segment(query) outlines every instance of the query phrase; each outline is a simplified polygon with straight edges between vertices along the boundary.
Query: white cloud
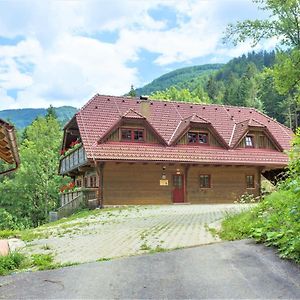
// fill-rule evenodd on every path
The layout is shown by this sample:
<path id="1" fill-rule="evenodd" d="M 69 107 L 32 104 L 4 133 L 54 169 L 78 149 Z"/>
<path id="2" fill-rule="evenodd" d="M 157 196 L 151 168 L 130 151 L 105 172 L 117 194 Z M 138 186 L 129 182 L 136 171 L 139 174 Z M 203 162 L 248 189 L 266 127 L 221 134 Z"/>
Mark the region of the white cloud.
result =
<path id="1" fill-rule="evenodd" d="M 2 88 L 0 88 L 0 110 L 15 108 L 17 108 L 16 104 L 17 104 L 14 98 L 8 96 L 6 90 Z"/>
<path id="2" fill-rule="evenodd" d="M 111 93 L 120 94 L 127 90 L 132 82 L 137 82 L 137 75 L 135 69 L 126 67 L 126 63 L 127 57 L 122 55 L 114 45 L 108 43 L 104 43 L 90 38 L 66 34 L 57 40 L 50 51 L 44 51 L 41 60 L 36 66 L 32 76 L 34 83 L 30 87 L 23 91 L 18 93 L 18 103 L 23 106 L 40 107 L 41 105 L 46 106 L 50 104 L 57 105 L 67 104 L 79 107 L 86 102 L 90 96 L 97 92 L 104 93 Z"/>
<path id="3" fill-rule="evenodd" d="M 5 1 L 0 2 L 0 42 L 1 36 L 9 38 L 20 37 L 24 39 L 15 45 L 0 46 L 0 108 L 9 107 L 46 107 L 50 104 L 81 106 L 96 92 L 118 95 L 127 92 L 131 84 L 137 86 L 144 80 L 132 63 L 138 65 L 142 48 L 158 55 L 153 63 L 159 66 L 166 66 L 178 62 L 187 62 L 199 57 L 211 54 L 217 56 L 237 56 L 250 50 L 249 45 L 245 44 L 233 49 L 219 43 L 225 25 L 228 21 L 221 11 L 234 12 L 235 8 L 249 7 L 250 0 L 245 1 L 231 0 L 222 1 L 218 0 L 156 1 L 119 0 L 111 1 L 32 1 L 23 2 Z M 177 26 L 168 30 L 167 21 L 153 19 L 147 10 L 163 6 L 171 8 L 177 15 Z M 96 35 L 104 31 L 114 32 L 118 38 L 115 42 L 102 42 Z M 10 89 L 18 89 L 19 91 L 15 100 L 7 94 Z"/>

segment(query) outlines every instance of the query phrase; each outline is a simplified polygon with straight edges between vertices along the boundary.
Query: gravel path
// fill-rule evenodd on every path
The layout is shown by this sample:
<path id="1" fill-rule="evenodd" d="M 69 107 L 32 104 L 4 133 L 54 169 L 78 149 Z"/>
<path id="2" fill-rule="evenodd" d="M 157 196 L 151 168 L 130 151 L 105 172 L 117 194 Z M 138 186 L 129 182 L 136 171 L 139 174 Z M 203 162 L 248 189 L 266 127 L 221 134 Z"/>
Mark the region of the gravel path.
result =
<path id="1" fill-rule="evenodd" d="M 227 212 L 234 212 L 249 208 L 249 205 L 227 204 L 223 205 L 188 205 L 154 206 L 137 206 L 107 211 L 99 211 L 99 213 L 83 218 L 77 219 L 45 229 L 50 236 L 45 239 L 35 240 L 27 245 L 25 249 L 26 253 L 53 253 L 55 256 L 55 261 L 62 263 L 80 263 L 144 253 L 151 251 L 160 251 L 164 249 L 170 249 L 214 243 L 220 240 L 212 236 L 207 227 L 217 227 Z"/>

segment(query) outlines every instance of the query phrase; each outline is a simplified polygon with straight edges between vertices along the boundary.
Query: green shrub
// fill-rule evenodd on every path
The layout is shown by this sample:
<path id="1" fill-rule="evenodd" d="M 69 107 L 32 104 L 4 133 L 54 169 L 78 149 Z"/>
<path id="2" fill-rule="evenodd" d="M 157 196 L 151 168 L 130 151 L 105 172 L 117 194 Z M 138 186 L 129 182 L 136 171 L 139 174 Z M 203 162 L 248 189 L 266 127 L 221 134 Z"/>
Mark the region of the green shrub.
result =
<path id="1" fill-rule="evenodd" d="M 12 230 L 0 230 L 0 239 L 5 239 L 13 237 L 17 237 L 19 232 L 20 231 Z"/>
<path id="2" fill-rule="evenodd" d="M 235 215 L 228 216 L 222 223 L 222 228 L 219 233 L 220 237 L 224 239 L 231 240 L 246 238 L 253 238 L 258 242 L 264 243 L 268 246 L 273 246 L 277 247 L 281 257 L 295 260 L 300 263 L 300 128 L 298 128 L 289 155 L 290 159 L 287 171 L 287 177 L 281 182 L 277 186 L 278 191 L 267 196 L 252 210 Z"/>
<path id="3" fill-rule="evenodd" d="M 0 275 L 5 275 L 9 274 L 14 271 L 24 268 L 28 266 L 28 261 L 25 255 L 22 254 L 18 252 L 14 252 L 6 256 L 0 256 Z"/>
<path id="4" fill-rule="evenodd" d="M 229 214 L 227 215 L 222 223 L 222 228 L 219 234 L 220 237 L 225 240 L 237 240 L 250 237 L 249 236 L 254 222 L 255 221 L 252 214 L 248 211 L 247 211 L 236 214 Z"/>
<path id="5" fill-rule="evenodd" d="M 16 228 L 16 224 L 15 223 L 12 215 L 4 209 L 2 208 L 0 208 L 0 230 L 9 229 L 14 229 Z"/>
<path id="6" fill-rule="evenodd" d="M 221 230 L 219 234 L 222 239 L 231 240 L 246 238 L 253 238 L 258 242 L 264 243 L 268 246 L 273 246 L 277 247 L 281 257 L 295 260 L 296 262 L 300 262 L 300 199 L 299 194 L 289 190 L 281 190 L 268 196 L 254 208 L 251 210 L 234 215 L 230 215 L 223 221 Z"/>

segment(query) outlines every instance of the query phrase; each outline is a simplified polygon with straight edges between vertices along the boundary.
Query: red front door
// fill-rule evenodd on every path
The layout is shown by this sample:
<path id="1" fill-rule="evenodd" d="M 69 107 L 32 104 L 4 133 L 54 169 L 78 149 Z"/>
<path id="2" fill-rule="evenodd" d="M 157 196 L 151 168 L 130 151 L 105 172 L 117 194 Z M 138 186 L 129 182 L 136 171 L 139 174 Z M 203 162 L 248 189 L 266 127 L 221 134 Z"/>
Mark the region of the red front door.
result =
<path id="1" fill-rule="evenodd" d="M 173 175 L 173 188 L 172 195 L 174 204 L 175 203 L 180 203 L 184 202 L 184 188 L 183 175 L 179 175 L 175 174 L 177 175 Z"/>

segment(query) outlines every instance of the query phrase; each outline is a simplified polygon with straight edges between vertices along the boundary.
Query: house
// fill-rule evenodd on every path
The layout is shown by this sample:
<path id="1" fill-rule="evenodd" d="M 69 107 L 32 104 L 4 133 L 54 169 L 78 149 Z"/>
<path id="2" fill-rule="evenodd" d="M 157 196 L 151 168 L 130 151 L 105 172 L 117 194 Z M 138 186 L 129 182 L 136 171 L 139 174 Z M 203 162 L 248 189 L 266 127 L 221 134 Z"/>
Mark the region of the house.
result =
<path id="1" fill-rule="evenodd" d="M 253 108 L 219 105 L 197 104 L 168 101 L 151 101 L 144 97 L 137 98 L 108 96 L 96 94 L 65 126 L 59 170 L 61 175 L 73 177 L 74 183 L 62 190 L 62 206 L 66 206 L 81 195 L 85 195 L 84 199 L 91 205 L 152 204 L 193 203 L 221 203 L 232 202 L 247 192 L 256 196 L 260 195 L 261 175 L 271 178 L 287 166 L 288 157 L 285 151 L 289 149 L 293 132 L 288 128 Z"/>
<path id="2" fill-rule="evenodd" d="M 15 131 L 13 126 L 6 122 L 1 119 L 0 120 L 0 159 L 11 165 L 14 165 L 10 169 L 3 171 L 0 172 L 0 175 L 7 174 L 14 171 L 18 168 L 20 162 L 17 145 Z"/>

